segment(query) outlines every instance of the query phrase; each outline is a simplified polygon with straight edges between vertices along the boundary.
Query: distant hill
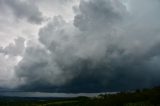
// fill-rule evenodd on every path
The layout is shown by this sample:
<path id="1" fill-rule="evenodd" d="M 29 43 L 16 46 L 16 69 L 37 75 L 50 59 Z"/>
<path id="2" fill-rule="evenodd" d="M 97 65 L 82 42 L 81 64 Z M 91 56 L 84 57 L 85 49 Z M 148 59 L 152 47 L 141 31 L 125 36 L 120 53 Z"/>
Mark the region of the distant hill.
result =
<path id="1" fill-rule="evenodd" d="M 110 95 L 100 95 L 96 98 L 93 99 L 91 104 L 94 104 L 91 106 L 160 106 L 160 87 L 154 87 L 156 88 L 148 89 L 138 90 L 131 92 L 121 92 L 116 94 Z"/>

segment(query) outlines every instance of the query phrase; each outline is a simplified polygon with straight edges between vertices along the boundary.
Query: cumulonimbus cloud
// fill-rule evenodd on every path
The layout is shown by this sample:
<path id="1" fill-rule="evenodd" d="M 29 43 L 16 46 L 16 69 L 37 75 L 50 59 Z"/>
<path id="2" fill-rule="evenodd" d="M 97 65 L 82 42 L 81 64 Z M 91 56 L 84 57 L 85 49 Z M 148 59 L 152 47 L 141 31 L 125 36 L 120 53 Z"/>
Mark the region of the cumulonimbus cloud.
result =
<path id="1" fill-rule="evenodd" d="M 96 92 L 114 90 L 120 90 L 142 88 L 160 84 L 160 80 L 159 77 L 160 73 L 158 70 L 160 69 L 159 64 L 160 59 L 159 46 L 159 36 L 160 32 L 156 29 L 160 28 L 158 24 L 158 16 L 157 12 L 159 7 L 149 0 L 143 0 L 142 2 L 146 6 L 139 5 L 134 9 L 134 3 L 130 2 L 129 9 L 119 0 L 81 0 L 79 6 L 75 8 L 75 16 L 73 22 L 65 22 L 62 16 L 54 17 L 48 24 L 40 29 L 39 34 L 39 40 L 43 47 L 37 46 L 27 47 L 23 59 L 16 68 L 16 73 L 18 77 L 24 80 L 24 84 L 19 88 L 21 89 L 37 91 L 67 92 Z M 134 12 L 138 9 L 140 10 L 138 13 Z M 154 0 L 158 3 L 160 1 Z M 139 2 L 138 0 L 134 2 Z"/>

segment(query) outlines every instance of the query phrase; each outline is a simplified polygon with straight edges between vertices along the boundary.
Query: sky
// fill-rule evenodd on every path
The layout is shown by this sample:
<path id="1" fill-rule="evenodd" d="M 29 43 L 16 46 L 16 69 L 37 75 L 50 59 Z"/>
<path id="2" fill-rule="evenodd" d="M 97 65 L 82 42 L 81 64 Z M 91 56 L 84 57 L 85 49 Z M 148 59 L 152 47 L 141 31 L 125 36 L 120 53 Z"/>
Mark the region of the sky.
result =
<path id="1" fill-rule="evenodd" d="M 160 20 L 159 22 L 160 16 L 159 12 L 160 8 L 160 0 L 0 0 L 0 91 L 8 91 L 13 90 L 27 92 L 77 93 L 92 93 L 121 91 L 145 88 L 152 87 L 160 85 Z"/>

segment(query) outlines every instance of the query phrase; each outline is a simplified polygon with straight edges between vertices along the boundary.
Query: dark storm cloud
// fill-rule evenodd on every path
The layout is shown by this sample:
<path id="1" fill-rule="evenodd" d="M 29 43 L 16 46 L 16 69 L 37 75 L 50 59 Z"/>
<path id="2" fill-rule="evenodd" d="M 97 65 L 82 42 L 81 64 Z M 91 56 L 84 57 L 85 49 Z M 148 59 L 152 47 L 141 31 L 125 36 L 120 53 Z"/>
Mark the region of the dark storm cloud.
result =
<path id="1" fill-rule="evenodd" d="M 73 22 L 65 22 L 61 16 L 56 17 L 45 26 L 40 29 L 39 34 L 39 40 L 43 47 L 28 47 L 24 55 L 23 59 L 16 68 L 16 73 L 18 77 L 24 80 L 24 84 L 18 89 L 23 89 L 27 91 L 35 91 L 58 92 L 91 92 L 114 91 L 125 90 L 148 87 L 154 86 L 160 84 L 159 74 L 160 75 L 159 68 L 160 55 L 159 46 L 160 42 L 158 36 L 160 33 L 157 29 L 160 28 L 156 21 L 154 17 L 156 14 L 151 17 L 151 19 L 145 18 L 143 20 L 143 16 L 150 16 L 150 14 L 145 12 L 145 8 L 148 9 L 150 7 L 149 11 L 157 11 L 158 6 L 152 6 L 155 4 L 149 3 L 147 8 L 142 6 L 136 8 L 142 9 L 140 13 L 136 14 L 132 12 L 135 8 L 130 7 L 133 10 L 127 11 L 124 5 L 118 0 L 81 0 L 79 7 L 74 7 L 76 15 Z M 142 2 L 148 4 L 149 0 Z M 147 25 L 152 22 L 151 26 Z"/>
<path id="2" fill-rule="evenodd" d="M 26 19 L 28 21 L 32 23 L 39 24 L 44 20 L 44 17 L 43 17 L 41 12 L 39 10 L 37 6 L 31 2 L 30 2 L 26 0 L 27 1 L 17 0 L 1 0 L 0 3 L 1 7 L 8 8 L 11 10 L 16 17 L 16 18 L 20 19 L 23 18 L 21 19 Z"/>
<path id="3" fill-rule="evenodd" d="M 95 0 L 88 2 L 82 0 L 79 6 L 79 8 L 78 12 L 79 12 L 75 17 L 74 21 L 74 25 L 78 27 L 79 29 L 83 30 L 87 30 L 92 29 L 90 30 L 94 31 L 94 29 L 101 30 L 99 29 L 105 30 L 102 28 L 108 28 L 112 26 L 114 26 L 112 25 L 118 21 L 121 21 L 123 15 L 125 15 L 125 8 L 119 1 L 115 1 L 115 4 L 111 5 L 112 3 L 112 1 L 110 0 L 103 0 L 99 1 Z"/>

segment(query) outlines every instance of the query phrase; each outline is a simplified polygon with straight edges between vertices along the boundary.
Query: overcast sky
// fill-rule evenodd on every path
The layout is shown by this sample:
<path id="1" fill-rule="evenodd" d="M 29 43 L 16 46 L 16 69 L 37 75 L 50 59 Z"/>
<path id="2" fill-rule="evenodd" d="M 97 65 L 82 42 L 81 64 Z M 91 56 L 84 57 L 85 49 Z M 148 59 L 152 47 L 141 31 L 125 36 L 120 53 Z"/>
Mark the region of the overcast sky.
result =
<path id="1" fill-rule="evenodd" d="M 114 91 L 129 90 L 156 86 L 160 85 L 160 20 L 159 22 L 160 16 L 159 12 L 160 8 L 160 0 L 0 0 L 0 91 L 6 89 L 19 90 L 33 92 L 67 92 L 71 93 L 98 92 Z"/>

